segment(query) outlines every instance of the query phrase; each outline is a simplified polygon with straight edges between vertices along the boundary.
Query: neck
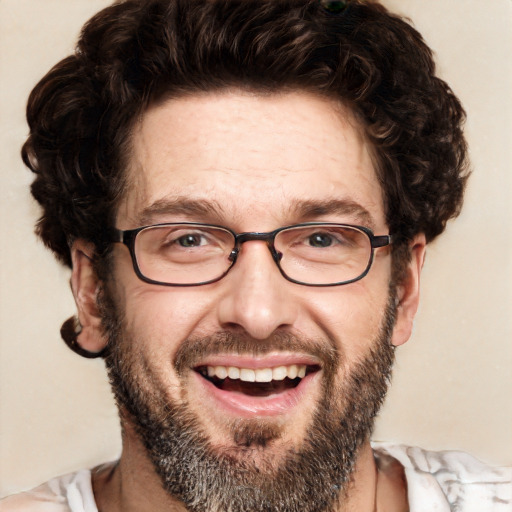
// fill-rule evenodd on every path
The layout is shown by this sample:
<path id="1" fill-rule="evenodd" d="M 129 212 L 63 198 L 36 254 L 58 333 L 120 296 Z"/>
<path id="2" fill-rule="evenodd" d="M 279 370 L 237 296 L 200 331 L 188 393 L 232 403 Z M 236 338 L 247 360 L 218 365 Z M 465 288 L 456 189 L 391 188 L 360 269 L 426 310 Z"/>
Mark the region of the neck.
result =
<path id="1" fill-rule="evenodd" d="M 178 500 L 169 495 L 163 488 L 159 477 L 156 473 L 151 462 L 148 457 L 144 448 L 130 425 L 123 425 L 123 448 L 121 458 L 115 465 L 101 466 L 94 471 L 92 478 L 94 495 L 99 512 L 187 512 L 186 507 Z"/>
<path id="2" fill-rule="evenodd" d="M 186 512 L 187 510 L 183 503 L 170 495 L 164 490 L 151 462 L 147 456 L 144 448 L 130 427 L 125 427 L 123 438 L 123 452 L 118 464 L 98 467 L 93 473 L 93 489 L 99 512 Z M 357 459 L 352 481 L 339 503 L 333 508 L 333 512 L 373 512 L 391 509 L 397 511 L 407 510 L 403 472 L 397 465 L 381 459 L 375 460 L 369 441 L 361 447 Z"/>

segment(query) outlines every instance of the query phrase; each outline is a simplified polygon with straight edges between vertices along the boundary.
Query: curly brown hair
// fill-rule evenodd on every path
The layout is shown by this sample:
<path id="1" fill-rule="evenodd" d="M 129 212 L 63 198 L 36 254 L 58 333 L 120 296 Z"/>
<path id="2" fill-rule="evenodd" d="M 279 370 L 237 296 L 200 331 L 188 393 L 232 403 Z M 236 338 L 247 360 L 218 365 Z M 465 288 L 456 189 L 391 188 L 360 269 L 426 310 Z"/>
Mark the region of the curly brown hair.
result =
<path id="1" fill-rule="evenodd" d="M 62 262 L 71 266 L 69 243 L 78 237 L 94 243 L 100 253 L 108 248 L 108 231 L 125 188 L 124 173 L 129 155 L 131 127 L 152 102 L 200 91 L 212 91 L 235 86 L 262 92 L 299 89 L 334 98 L 349 106 L 358 118 L 375 152 L 377 172 L 382 187 L 390 232 L 402 243 L 423 232 L 429 242 L 444 230 L 447 220 L 459 214 L 467 175 L 466 145 L 462 132 L 465 111 L 447 84 L 436 76 L 432 53 L 416 29 L 375 2 L 354 0 L 344 8 L 344 2 L 320 2 L 316 0 L 123 0 L 101 11 L 84 26 L 75 53 L 61 61 L 37 84 L 30 96 L 26 113 L 31 133 L 21 152 L 25 163 L 36 174 L 31 193 L 44 209 L 36 231 Z"/>

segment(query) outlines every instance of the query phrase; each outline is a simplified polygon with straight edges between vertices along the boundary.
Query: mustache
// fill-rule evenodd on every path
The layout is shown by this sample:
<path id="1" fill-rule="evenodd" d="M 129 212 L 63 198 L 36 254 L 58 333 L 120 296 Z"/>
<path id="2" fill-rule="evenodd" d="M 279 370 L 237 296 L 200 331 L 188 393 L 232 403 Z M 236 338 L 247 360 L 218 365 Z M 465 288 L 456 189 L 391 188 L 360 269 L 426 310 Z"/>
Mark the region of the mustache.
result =
<path id="1" fill-rule="evenodd" d="M 184 341 L 178 349 L 174 358 L 174 367 L 178 375 L 182 376 L 186 370 L 195 366 L 207 356 L 225 353 L 247 354 L 255 357 L 263 356 L 275 351 L 294 352 L 310 355 L 318 359 L 321 363 L 322 369 L 329 373 L 333 372 L 338 367 L 341 358 L 340 353 L 334 341 L 330 338 L 316 339 L 311 339 L 287 333 L 275 333 L 269 338 L 262 340 L 255 339 L 245 334 L 226 331 L 221 331 L 209 336 L 188 338 Z"/>

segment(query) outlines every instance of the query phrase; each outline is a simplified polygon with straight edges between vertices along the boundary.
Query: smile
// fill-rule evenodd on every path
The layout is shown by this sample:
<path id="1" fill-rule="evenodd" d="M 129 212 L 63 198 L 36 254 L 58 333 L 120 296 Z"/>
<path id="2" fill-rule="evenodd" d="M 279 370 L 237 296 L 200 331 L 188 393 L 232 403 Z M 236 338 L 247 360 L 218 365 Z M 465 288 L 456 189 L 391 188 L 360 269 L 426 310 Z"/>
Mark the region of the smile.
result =
<path id="1" fill-rule="evenodd" d="M 317 363 L 309 364 L 303 361 L 291 364 L 267 364 L 263 361 L 244 362 L 247 364 L 204 364 L 194 368 L 194 372 L 198 377 L 203 390 L 226 412 L 237 416 L 272 415 L 284 413 L 297 405 L 321 368 Z"/>

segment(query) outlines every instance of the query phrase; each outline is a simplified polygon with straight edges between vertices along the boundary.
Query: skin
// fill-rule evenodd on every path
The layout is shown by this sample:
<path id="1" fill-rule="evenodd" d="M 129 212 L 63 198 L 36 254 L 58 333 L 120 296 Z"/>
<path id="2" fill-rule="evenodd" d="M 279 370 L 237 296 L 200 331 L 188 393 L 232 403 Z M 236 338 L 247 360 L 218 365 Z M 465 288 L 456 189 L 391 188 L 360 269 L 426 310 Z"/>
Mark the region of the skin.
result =
<path id="1" fill-rule="evenodd" d="M 371 153 L 352 114 L 335 102 L 306 93 L 294 92 L 264 96 L 236 91 L 176 98 L 150 108 L 134 128 L 129 176 L 131 185 L 117 212 L 117 228 L 128 229 L 151 223 L 190 221 L 224 225 L 237 232 L 270 231 L 282 226 L 310 221 L 341 222 L 369 226 L 376 234 L 388 234 L 381 189 L 376 176 Z M 184 339 L 226 331 L 241 333 L 262 344 L 277 332 L 285 332 L 305 338 L 333 340 L 344 359 L 335 377 L 340 383 L 355 364 L 366 355 L 378 330 L 386 303 L 391 273 L 391 259 L 388 247 L 377 250 L 372 268 L 364 279 L 348 285 L 329 288 L 306 287 L 287 282 L 280 274 L 264 242 L 253 241 L 243 244 L 237 263 L 223 280 L 203 287 L 170 288 L 146 284 L 135 276 L 127 247 L 117 244 L 114 250 L 114 275 L 111 285 L 117 301 L 124 307 L 126 326 L 138 341 L 141 372 L 147 364 L 171 399 L 181 401 L 185 396 L 214 447 L 233 447 L 225 416 L 236 418 L 236 413 L 218 409 L 190 370 L 181 380 L 170 363 Z M 124 419 L 123 455 L 117 466 L 98 471 L 94 479 L 94 490 L 101 511 L 185 510 L 164 491 L 129 421 Z M 378 510 L 406 510 L 403 481 L 396 469 L 379 473 L 368 441 L 360 450 L 348 501 L 339 510 L 373 511 L 378 481 Z M 94 248 L 80 239 L 74 244 L 72 285 L 83 329 L 78 341 L 86 350 L 99 351 L 105 344 L 96 299 L 100 284 L 90 264 Z M 256 455 L 277 464 L 291 446 L 299 446 L 311 421 L 313 409 L 320 394 L 321 370 L 298 405 L 275 417 L 258 419 L 277 422 L 283 431 L 281 437 Z M 412 257 L 405 280 L 397 289 L 398 308 L 392 343 L 397 346 L 408 340 L 419 300 L 419 278 L 426 245 L 422 234 L 412 241 Z M 339 199 L 352 207 L 328 212 L 305 212 L 301 204 Z M 211 205 L 207 212 L 190 207 L 189 203 Z"/>

